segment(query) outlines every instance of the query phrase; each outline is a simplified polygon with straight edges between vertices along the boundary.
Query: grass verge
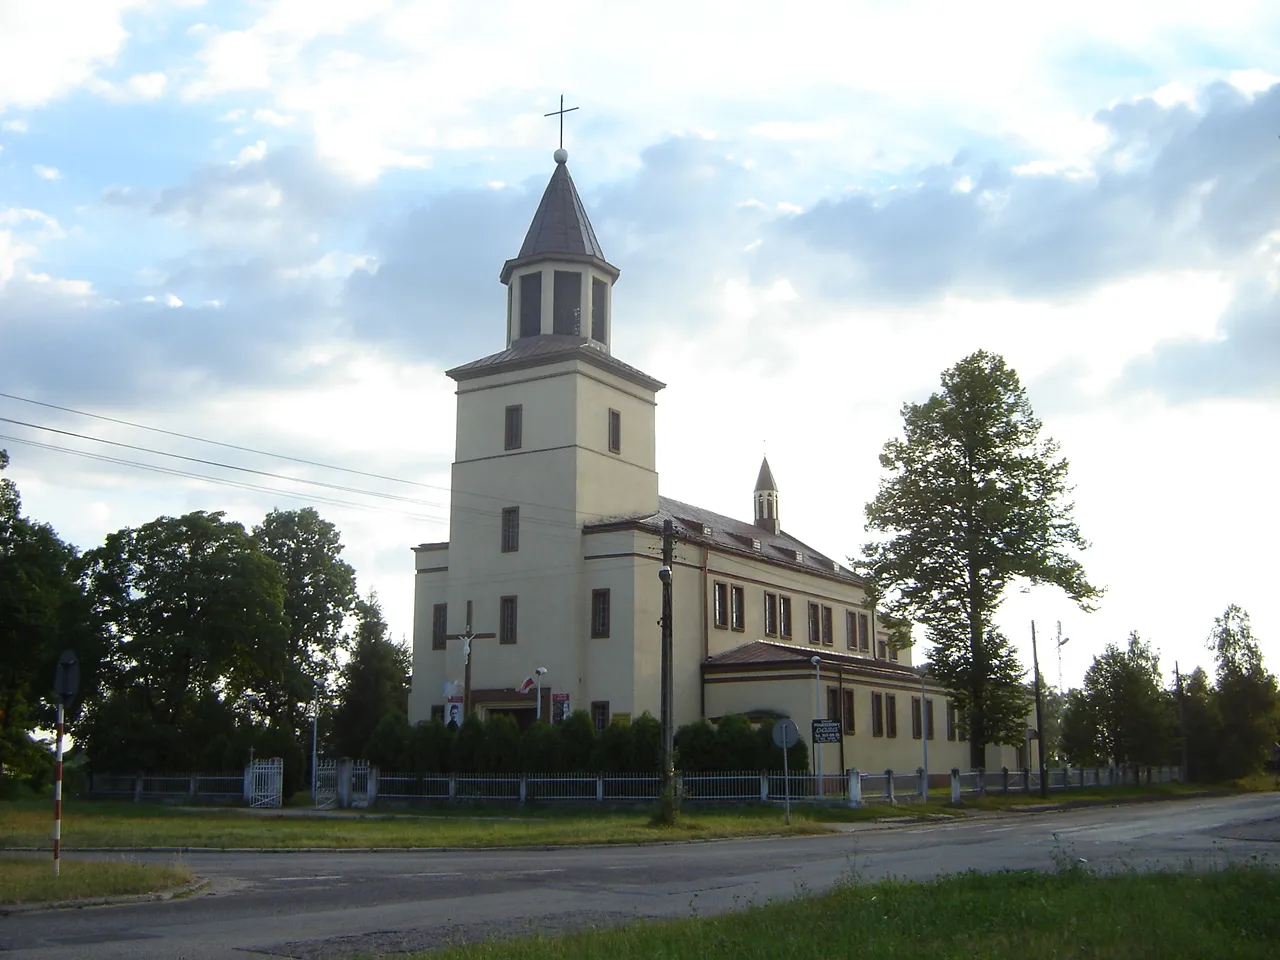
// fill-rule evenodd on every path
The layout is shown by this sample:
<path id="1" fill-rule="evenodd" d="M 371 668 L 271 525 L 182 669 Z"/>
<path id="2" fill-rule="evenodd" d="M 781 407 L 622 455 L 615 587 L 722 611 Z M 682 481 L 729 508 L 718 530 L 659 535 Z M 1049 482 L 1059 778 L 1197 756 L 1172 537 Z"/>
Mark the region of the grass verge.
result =
<path id="1" fill-rule="evenodd" d="M 1080 802 L 1123 802 L 1141 799 L 1161 798 L 1200 794 L 1217 789 L 1227 790 L 1231 788 L 1206 785 L 1167 783 L 1148 786 L 1088 788 L 1051 791 L 1047 799 L 1040 797 L 1038 790 L 1028 794 L 1022 791 L 1011 791 L 1006 795 L 999 792 L 989 792 L 985 795 L 964 798 L 962 806 L 967 809 L 993 811 L 1026 808 L 1048 805 L 1055 806 Z"/>
<path id="2" fill-rule="evenodd" d="M 782 811 L 775 808 L 687 809 L 676 826 L 651 826 L 649 809 L 620 812 L 537 810 L 520 813 L 511 809 L 424 811 L 409 816 L 319 817 L 287 813 L 267 814 L 236 811 L 189 811 L 161 805 L 81 802 L 64 807 L 62 832 L 65 849 L 172 847 L 183 848 L 281 848 L 462 847 L 617 844 L 745 837 L 780 834 L 805 835 L 829 832 L 817 811 L 793 811 L 791 827 L 784 826 Z M 0 805 L 0 848 L 48 846 L 50 832 L 49 811 L 42 805 L 22 802 Z"/>
<path id="3" fill-rule="evenodd" d="M 990 960 L 1077 957 L 1123 960 L 1221 957 L 1273 959 L 1280 948 L 1280 874 L 1258 866 L 1205 874 L 1127 874 L 1099 877 L 1075 870 L 1054 875 L 1026 872 L 951 877 L 928 883 L 883 882 L 867 885 L 847 884 L 827 895 L 761 907 L 714 918 L 642 923 L 620 928 L 516 941 L 497 941 L 430 953 L 430 960 L 629 960 L 633 958 L 698 958 L 702 960 L 811 960 L 816 957 L 850 956 L 923 960 L 978 956 Z"/>
<path id="4" fill-rule="evenodd" d="M 88 861 L 62 859 L 60 877 L 53 877 L 51 858 L 13 855 L 0 856 L 0 905 L 79 900 L 150 893 L 176 888 L 191 882 L 192 876 L 185 867 L 178 865 L 154 865 L 120 861 L 96 860 Z"/>

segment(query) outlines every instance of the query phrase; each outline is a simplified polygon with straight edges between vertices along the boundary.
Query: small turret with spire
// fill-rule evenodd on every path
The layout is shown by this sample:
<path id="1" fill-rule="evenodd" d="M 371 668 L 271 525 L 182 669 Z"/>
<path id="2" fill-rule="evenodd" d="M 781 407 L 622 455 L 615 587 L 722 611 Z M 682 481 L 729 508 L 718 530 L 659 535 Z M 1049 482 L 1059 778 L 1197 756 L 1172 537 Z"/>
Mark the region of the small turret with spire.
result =
<path id="1" fill-rule="evenodd" d="M 778 489 L 766 456 L 763 460 L 756 483 L 754 496 L 755 506 L 754 525 L 775 535 L 780 532 L 780 525 L 778 507 Z"/>

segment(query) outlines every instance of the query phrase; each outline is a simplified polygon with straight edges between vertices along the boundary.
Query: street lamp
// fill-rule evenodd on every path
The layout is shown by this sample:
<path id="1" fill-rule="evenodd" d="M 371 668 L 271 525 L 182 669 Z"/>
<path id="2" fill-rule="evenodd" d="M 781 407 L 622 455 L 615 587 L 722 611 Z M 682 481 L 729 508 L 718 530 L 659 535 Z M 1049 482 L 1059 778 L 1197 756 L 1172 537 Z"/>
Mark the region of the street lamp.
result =
<path id="1" fill-rule="evenodd" d="M 539 667 L 535 669 L 536 683 L 536 720 L 541 721 L 541 683 L 542 677 L 548 673 L 547 667 Z"/>
<path id="2" fill-rule="evenodd" d="M 821 656 L 814 655 L 810 662 L 815 666 L 815 700 L 814 721 L 820 719 L 821 703 Z M 822 796 L 822 778 L 823 774 L 822 763 L 822 752 L 819 744 L 815 742 L 812 745 L 816 760 L 816 769 L 819 786 L 819 795 Z"/>
<path id="3" fill-rule="evenodd" d="M 926 696 L 927 691 L 926 680 L 928 673 L 928 664 L 922 664 L 917 668 L 921 682 L 920 715 L 923 771 L 922 792 L 922 799 L 927 802 L 929 797 L 928 790 L 929 786 L 928 729 L 928 706 Z"/>

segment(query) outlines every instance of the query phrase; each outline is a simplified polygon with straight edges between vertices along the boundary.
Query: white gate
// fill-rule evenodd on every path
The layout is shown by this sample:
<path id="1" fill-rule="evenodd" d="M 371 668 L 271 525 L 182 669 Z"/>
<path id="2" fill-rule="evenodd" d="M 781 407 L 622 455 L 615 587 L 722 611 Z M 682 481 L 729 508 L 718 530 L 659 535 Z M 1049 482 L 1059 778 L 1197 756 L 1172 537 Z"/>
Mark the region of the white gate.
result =
<path id="1" fill-rule="evenodd" d="M 315 772 L 315 788 L 314 803 L 316 809 L 325 810 L 336 807 L 338 798 L 338 761 L 333 759 L 321 759 L 317 761 Z"/>
<path id="2" fill-rule="evenodd" d="M 367 760 L 356 760 L 351 763 L 350 798 L 350 806 L 354 808 L 366 808 L 370 807 L 371 789 L 373 785 L 370 764 Z"/>
<path id="3" fill-rule="evenodd" d="M 272 808 L 282 807 L 283 771 L 283 759 L 273 758 L 253 760 L 248 767 L 250 802 L 251 807 Z"/>

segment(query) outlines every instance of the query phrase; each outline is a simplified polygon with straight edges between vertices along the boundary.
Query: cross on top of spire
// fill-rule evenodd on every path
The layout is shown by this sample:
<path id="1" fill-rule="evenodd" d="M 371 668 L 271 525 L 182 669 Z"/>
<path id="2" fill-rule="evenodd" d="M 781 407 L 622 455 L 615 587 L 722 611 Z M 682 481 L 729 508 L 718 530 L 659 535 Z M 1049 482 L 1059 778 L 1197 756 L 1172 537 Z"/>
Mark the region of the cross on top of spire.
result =
<path id="1" fill-rule="evenodd" d="M 559 143 L 557 153 L 557 162 L 564 162 L 559 155 L 564 152 L 563 141 L 563 135 L 564 127 L 563 123 L 565 114 L 580 109 L 577 106 L 568 108 L 564 108 L 564 95 L 560 94 L 560 109 L 543 115 L 547 117 L 552 116 L 557 116 L 559 120 Z"/>

